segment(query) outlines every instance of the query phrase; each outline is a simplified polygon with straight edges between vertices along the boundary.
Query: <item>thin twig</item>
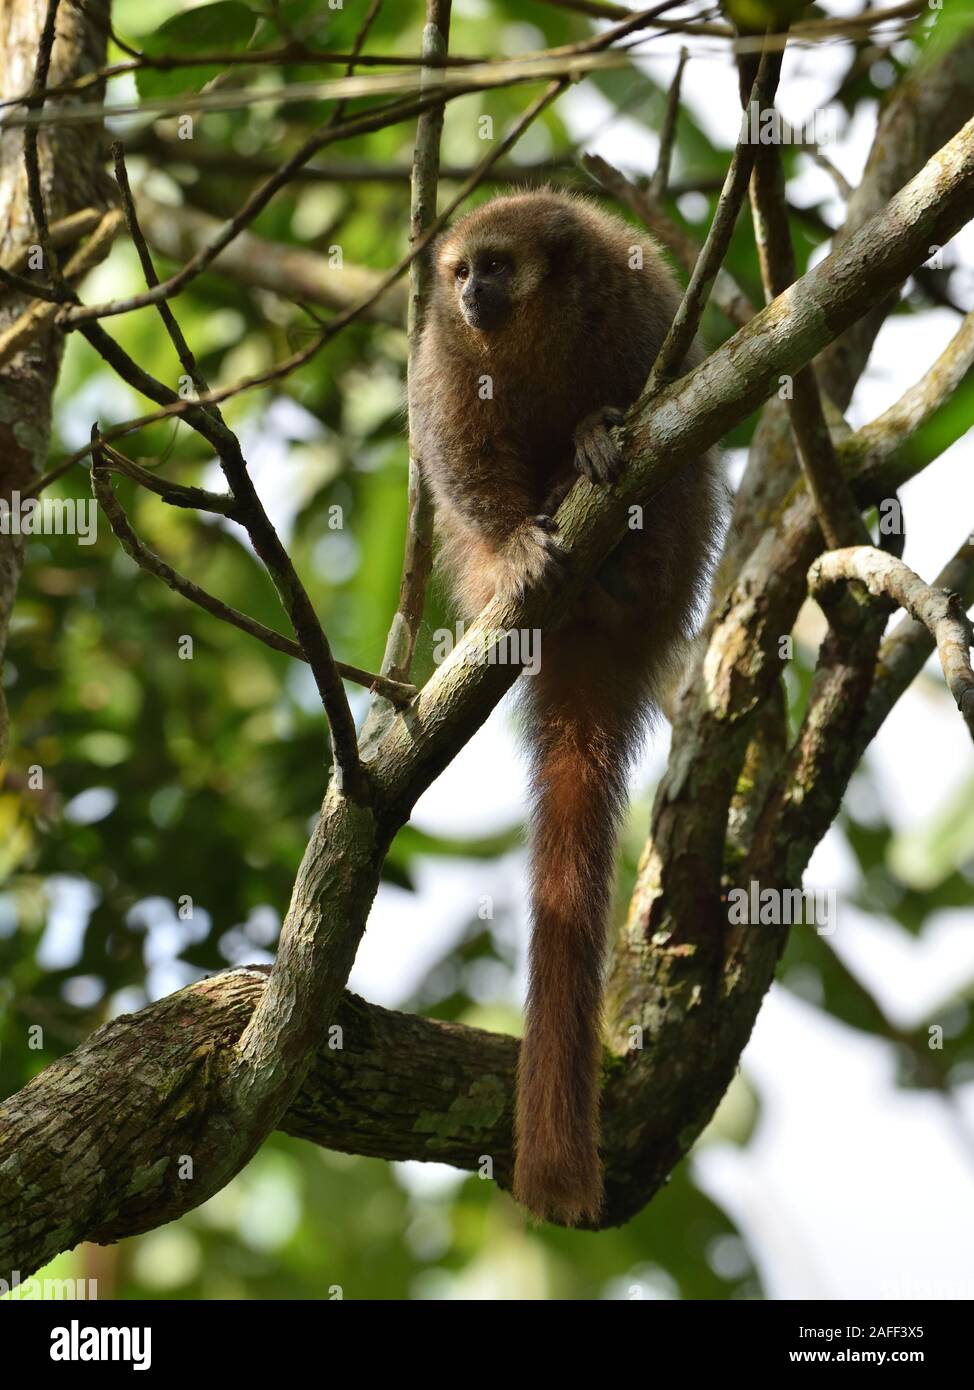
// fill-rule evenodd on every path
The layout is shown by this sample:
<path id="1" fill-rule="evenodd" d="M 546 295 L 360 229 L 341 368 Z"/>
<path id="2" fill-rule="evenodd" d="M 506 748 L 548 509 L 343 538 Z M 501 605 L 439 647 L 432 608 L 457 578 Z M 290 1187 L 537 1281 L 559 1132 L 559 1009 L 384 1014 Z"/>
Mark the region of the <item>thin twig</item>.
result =
<path id="1" fill-rule="evenodd" d="M 574 74 L 625 65 L 632 60 L 628 49 L 593 58 L 589 55 L 628 33 L 651 27 L 661 33 L 727 40 L 730 53 L 742 55 L 760 52 L 763 46 L 780 51 L 788 43 L 788 33 L 738 37 L 730 26 L 720 23 L 653 17 L 675 6 L 679 0 L 664 0 L 663 4 L 641 12 L 611 30 L 582 41 L 518 59 L 504 58 L 454 63 L 471 81 L 471 90 L 553 78 L 563 71 L 562 58 L 575 59 Z M 6 118 L 7 127 L 94 124 L 109 118 L 127 115 L 179 115 L 190 97 L 198 110 L 231 110 L 265 102 L 366 98 L 416 90 L 418 74 L 398 79 L 383 73 L 374 79 L 333 79 L 317 82 L 287 83 L 272 90 L 188 92 L 135 104 L 63 107 L 55 111 Z M 801 43 L 811 44 L 838 38 L 856 42 L 872 27 L 892 22 L 905 26 L 926 8 L 927 0 L 912 0 L 898 7 L 866 17 L 821 19 L 793 25 L 793 33 Z M 53 89 L 55 95 L 66 95 L 116 75 L 146 66 L 189 67 L 218 60 L 223 68 L 281 62 L 280 50 L 250 53 L 198 54 L 196 60 L 155 58 L 147 62 L 144 57 L 97 71 L 72 86 Z M 362 63 L 403 67 L 402 55 L 373 56 Z M 347 61 L 349 54 L 318 54 L 314 63 Z M 28 98 L 19 95 L 7 104 L 26 105 Z M 416 60 L 412 58 L 407 65 L 415 70 Z M 897 34 L 884 36 L 892 43 Z"/>
<path id="2" fill-rule="evenodd" d="M 194 401 L 180 398 L 156 382 L 153 389 L 137 388 L 151 399 L 158 401 L 163 391 L 167 399 L 163 408 L 132 420 L 105 432 L 103 438 L 116 440 L 165 419 L 186 416 L 192 424 L 193 411 L 199 413 L 201 405 L 220 403 L 237 395 L 282 380 L 309 361 L 343 329 L 363 315 L 408 268 L 443 227 L 456 209 L 482 181 L 498 159 L 512 146 L 523 131 L 567 86 L 566 79 L 551 84 L 523 115 L 495 149 L 486 155 L 450 202 L 423 235 L 391 269 L 383 274 L 365 297 L 335 317 L 304 348 L 265 371 L 228 386 L 210 390 Z M 49 482 L 89 456 L 91 446 L 85 446 L 66 459 L 44 481 Z M 82 331 L 95 344 L 92 330 L 99 329 L 103 335 L 96 345 L 105 356 L 111 343 L 116 352 L 120 351 L 97 324 L 87 324 Z M 128 372 L 138 375 L 151 384 L 153 380 L 129 362 Z"/>
<path id="3" fill-rule="evenodd" d="M 370 5 L 356 35 L 345 65 L 345 75 L 350 78 L 362 57 L 362 51 L 370 30 L 381 9 L 383 0 L 370 0 Z M 336 103 L 325 128 L 333 127 L 341 122 L 347 107 L 347 100 L 341 100 Z"/>
<path id="4" fill-rule="evenodd" d="M 849 485 L 836 458 L 813 365 L 809 364 L 794 376 L 787 404 L 798 458 L 815 507 L 822 532 L 829 547 L 869 543 L 869 534 Z M 765 293 L 768 304 L 787 289 L 797 278 L 780 150 L 773 144 L 754 146 L 753 171 L 750 188 L 752 215 Z M 745 128 L 749 123 L 755 81 L 753 57 L 740 59 L 740 76 Z M 780 72 L 781 54 L 774 56 L 775 68 Z M 773 108 L 773 95 L 766 99 Z"/>
<path id="5" fill-rule="evenodd" d="M 173 505 L 201 507 L 231 515 L 229 510 L 198 500 L 183 500 L 190 494 L 202 493 L 201 489 L 184 489 L 166 483 L 163 490 L 156 486 L 156 480 L 128 459 L 121 465 L 122 456 L 104 447 L 95 434 L 92 441 L 91 456 L 92 490 L 122 547 L 142 570 L 159 578 L 172 590 L 217 618 L 255 638 L 271 649 L 307 663 L 308 657 L 300 644 L 221 601 L 179 573 L 141 541 L 128 519 L 111 485 L 111 471 L 121 472 L 157 492 Z M 397 705 L 407 704 L 416 693 L 415 688 L 343 663 L 335 663 L 342 678 L 380 693 Z M 223 500 L 212 494 L 201 494 L 212 502 Z"/>
<path id="6" fill-rule="evenodd" d="M 88 207 L 69 214 L 50 224 L 48 230 L 51 242 L 56 249 L 76 243 L 95 230 L 104 215 L 104 209 Z M 30 256 L 30 246 L 23 246 L 3 264 L 3 269 L 14 273 L 22 271 L 27 266 Z M 33 282 L 27 281 L 31 286 Z"/>
<path id="7" fill-rule="evenodd" d="M 354 67 L 387 67 L 417 70 L 436 65 L 445 69 L 482 66 L 486 60 L 480 56 L 445 55 L 441 60 L 430 60 L 427 55 L 377 54 L 365 55 L 360 51 L 375 14 L 366 17 L 350 53 L 320 50 L 297 40 L 266 49 L 204 51 L 200 53 L 149 54 L 129 49 L 113 34 L 113 41 L 132 55 L 130 61 L 106 65 L 70 81 L 46 88 L 46 96 L 58 97 L 75 95 L 108 79 L 144 70 L 168 72 L 201 67 L 221 68 L 296 65 L 324 66 L 345 65 L 348 76 Z M 594 37 L 599 44 L 607 35 L 609 42 L 650 24 L 652 19 L 681 4 L 685 0 L 663 0 L 649 10 L 636 12 L 624 7 L 615 7 L 613 16 L 625 22 Z M 588 52 L 593 42 L 590 37 L 577 43 L 538 51 L 528 56 L 534 59 L 570 56 Z M 33 90 L 0 102 L 0 109 L 28 104 Z M 497 61 L 510 62 L 509 57 Z"/>
<path id="8" fill-rule="evenodd" d="M 378 284 L 380 272 L 344 260 L 341 268 L 333 267 L 325 255 L 299 247 L 284 245 L 244 231 L 220 253 L 209 269 L 216 274 L 301 304 L 316 304 L 337 312 L 349 307 Z M 152 249 L 175 261 L 185 260 L 208 242 L 221 225 L 220 220 L 186 205 L 179 207 L 159 203 L 140 191 L 135 202 L 140 224 Z M 395 285 L 378 301 L 366 317 L 400 327 L 405 322 L 407 294 L 404 285 Z"/>
<path id="9" fill-rule="evenodd" d="M 433 103 L 432 97 L 426 96 L 396 104 L 351 119 L 339 125 L 325 127 L 308 140 L 251 194 L 234 216 L 223 226 L 215 237 L 172 276 L 145 292 L 123 299 L 65 310 L 63 318 L 64 326 L 71 327 L 87 321 L 129 312 L 175 296 L 211 263 L 226 246 L 263 211 L 276 193 L 288 183 L 293 173 L 319 150 L 336 141 L 375 131 L 419 113 Z"/>
<path id="10" fill-rule="evenodd" d="M 118 451 L 101 438 L 99 445 L 99 469 L 120 473 L 160 497 L 170 505 L 183 508 L 206 511 L 232 519 L 236 517 L 237 505 L 235 499 L 229 493 L 215 493 L 202 488 L 179 484 L 160 477 Z"/>
<path id="11" fill-rule="evenodd" d="M 689 56 L 688 48 L 682 47 L 677 66 L 668 94 L 663 126 L 661 133 L 657 166 L 649 187 L 650 194 L 657 201 L 665 196 L 669 179 L 680 101 L 682 79 L 685 66 Z"/>
<path id="12" fill-rule="evenodd" d="M 412 449 L 414 429 L 410 392 L 407 385 L 407 398 L 410 402 L 406 537 L 397 608 L 389 631 L 380 668 L 384 675 L 401 680 L 409 678 L 432 562 L 433 502 Z M 436 219 L 439 154 L 445 107 L 439 104 L 418 117 L 411 183 L 409 244 L 416 244 Z M 443 68 L 438 66 L 447 53 L 452 0 L 426 0 L 423 52 L 429 81 L 433 83 Z M 410 263 L 407 331 L 409 374 L 418 345 L 431 279 L 429 257 L 419 255 Z"/>
<path id="13" fill-rule="evenodd" d="M 44 201 L 39 161 L 38 141 L 39 129 L 35 124 L 25 128 L 24 153 L 28 197 L 42 252 L 45 271 L 55 286 L 62 282 L 59 263 L 49 230 Z M 57 16 L 60 0 L 48 0 L 44 23 L 40 35 L 31 95 L 26 104 L 30 112 L 43 113 L 47 80 L 55 40 Z"/>
<path id="14" fill-rule="evenodd" d="M 159 280 L 147 245 L 138 220 L 125 163 L 123 144 L 117 140 L 111 146 L 115 175 L 119 190 L 128 232 L 137 253 L 146 283 L 151 288 L 158 286 Z M 197 393 L 204 393 L 208 388 L 169 304 L 166 300 L 161 300 L 155 305 L 185 374 L 190 378 Z"/>
<path id="15" fill-rule="evenodd" d="M 104 65 L 73 80 L 46 87 L 46 97 L 68 97 L 77 95 L 109 79 L 142 71 L 170 72 L 205 67 L 222 68 L 303 65 L 318 67 L 334 65 L 416 69 L 422 60 L 416 55 L 386 54 L 366 55 L 315 49 L 299 42 L 288 43 L 260 50 L 206 50 L 196 53 L 147 54 L 134 52 L 130 60 Z M 449 65 L 454 67 L 473 66 L 483 62 L 483 57 L 451 55 Z M 30 99 L 30 92 L 0 101 L 0 110 L 24 104 Z"/>
<path id="16" fill-rule="evenodd" d="M 235 501 L 236 518 L 245 527 L 255 550 L 270 575 L 297 638 L 308 659 L 330 727 L 335 765 L 344 789 L 356 799 L 367 794 L 359 760 L 354 722 L 329 644 L 311 601 L 257 494 L 235 435 L 224 423 L 219 413 L 204 408 L 211 400 L 185 400 L 138 366 L 97 322 L 81 326 L 85 337 L 122 378 L 150 399 L 163 404 L 163 413 L 185 415 L 189 424 L 213 445 Z M 194 361 L 194 378 L 200 375 Z"/>
<path id="17" fill-rule="evenodd" d="M 63 327 L 74 327 L 83 322 L 128 312 L 176 295 L 211 262 L 218 253 L 264 209 L 276 193 L 288 183 L 293 174 L 317 152 L 338 140 L 368 133 L 440 105 L 444 101 L 479 89 L 479 84 L 464 82 L 448 90 L 445 71 L 435 93 L 423 92 L 425 79 L 420 80 L 420 96 L 399 101 L 339 124 L 327 123 L 317 131 L 272 175 L 257 188 L 213 240 L 172 276 L 142 294 L 100 304 L 80 306 L 63 310 L 59 320 Z M 663 0 L 662 4 L 635 16 L 627 22 L 559 52 L 559 61 L 562 54 L 579 62 L 598 57 L 615 39 L 649 23 L 655 14 L 673 6 L 674 0 Z M 519 80 L 533 80 L 554 75 L 535 63 L 529 74 L 523 74 Z M 359 79 L 347 78 L 334 84 L 336 95 L 343 96 L 346 90 L 341 83 L 353 83 Z M 557 76 L 557 85 L 563 88 L 574 74 Z M 357 90 L 349 89 L 349 95 L 358 95 Z"/>
<path id="18" fill-rule="evenodd" d="M 280 162 L 269 156 L 242 154 L 195 139 L 191 142 L 166 137 L 149 127 L 133 135 L 127 144 L 129 154 L 146 154 L 156 163 L 180 164 L 204 171 L 217 171 L 223 176 L 247 178 L 275 173 Z M 308 163 L 295 173 L 291 183 L 394 183 L 409 187 L 412 166 L 350 158 L 335 161 Z M 553 157 L 522 165 L 503 164 L 493 171 L 492 181 L 511 182 L 571 173 L 576 165 L 574 159 L 567 155 Z M 441 165 L 440 176 L 443 181 L 461 181 L 469 175 L 471 166 Z"/>
<path id="19" fill-rule="evenodd" d="M 611 195 L 634 213 L 646 227 L 658 237 L 688 274 L 692 274 L 701 256 L 700 244 L 670 217 L 663 207 L 654 201 L 647 188 L 638 187 L 600 156 L 588 153 L 580 161 L 586 172 Z M 711 290 L 714 302 L 734 327 L 744 327 L 758 310 L 727 269 L 721 265 Z"/>
<path id="20" fill-rule="evenodd" d="M 677 374 L 693 344 L 711 290 L 726 256 L 741 207 L 747 192 L 755 157 L 755 146 L 749 139 L 744 122 L 704 245 L 694 265 L 685 294 L 653 366 L 646 390 L 651 391 L 670 380 Z M 748 101 L 757 103 L 772 99 L 781 67 L 764 54 L 754 80 Z"/>

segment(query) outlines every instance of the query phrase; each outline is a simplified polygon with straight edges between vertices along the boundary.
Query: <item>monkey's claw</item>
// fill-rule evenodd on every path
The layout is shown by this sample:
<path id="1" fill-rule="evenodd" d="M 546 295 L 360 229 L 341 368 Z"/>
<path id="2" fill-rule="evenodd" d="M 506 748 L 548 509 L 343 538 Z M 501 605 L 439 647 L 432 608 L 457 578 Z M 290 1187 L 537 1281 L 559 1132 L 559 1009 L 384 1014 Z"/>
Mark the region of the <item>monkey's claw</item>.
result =
<path id="1" fill-rule="evenodd" d="M 612 407 L 605 407 L 586 417 L 576 429 L 574 436 L 576 469 L 595 484 L 612 485 L 620 476 L 623 466 L 623 458 L 609 430 L 623 423 L 625 412 Z"/>
<path id="2" fill-rule="evenodd" d="M 538 515 L 527 520 L 516 530 L 505 548 L 496 586 L 498 594 L 522 601 L 528 591 L 554 586 L 563 577 L 566 566 L 566 556 L 557 534 L 557 528 L 553 518 L 547 515 Z"/>

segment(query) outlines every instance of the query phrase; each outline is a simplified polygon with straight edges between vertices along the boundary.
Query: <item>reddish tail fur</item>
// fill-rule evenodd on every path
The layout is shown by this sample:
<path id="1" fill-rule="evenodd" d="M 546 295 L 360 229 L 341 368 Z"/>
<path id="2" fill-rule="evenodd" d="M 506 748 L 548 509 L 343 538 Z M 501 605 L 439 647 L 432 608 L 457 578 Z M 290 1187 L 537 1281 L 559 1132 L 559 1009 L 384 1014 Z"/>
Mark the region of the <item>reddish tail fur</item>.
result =
<path id="1" fill-rule="evenodd" d="M 541 669 L 527 692 L 535 803 L 532 829 L 533 925 L 530 955 L 530 985 L 517 1086 L 514 1196 L 537 1217 L 571 1225 L 597 1220 L 602 1200 L 601 1162 L 598 1155 L 602 977 L 613 888 L 616 832 L 626 796 L 626 772 L 646 693 L 637 667 L 620 662 L 619 646 L 604 631 L 574 629 L 547 638 Z"/>

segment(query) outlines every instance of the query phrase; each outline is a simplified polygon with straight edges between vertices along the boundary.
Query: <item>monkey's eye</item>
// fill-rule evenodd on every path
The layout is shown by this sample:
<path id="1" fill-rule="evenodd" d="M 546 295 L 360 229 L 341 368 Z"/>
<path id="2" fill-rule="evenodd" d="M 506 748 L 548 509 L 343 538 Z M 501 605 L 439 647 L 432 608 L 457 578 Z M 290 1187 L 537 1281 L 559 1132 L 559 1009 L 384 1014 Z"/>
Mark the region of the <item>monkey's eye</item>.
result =
<path id="1" fill-rule="evenodd" d="M 456 267 L 455 274 L 456 280 L 462 283 L 469 277 L 470 271 L 469 266 L 465 263 L 461 263 Z"/>
<path id="2" fill-rule="evenodd" d="M 487 273 L 491 275 L 497 275 L 509 269 L 509 263 L 502 259 L 494 258 L 489 261 L 485 268 Z"/>

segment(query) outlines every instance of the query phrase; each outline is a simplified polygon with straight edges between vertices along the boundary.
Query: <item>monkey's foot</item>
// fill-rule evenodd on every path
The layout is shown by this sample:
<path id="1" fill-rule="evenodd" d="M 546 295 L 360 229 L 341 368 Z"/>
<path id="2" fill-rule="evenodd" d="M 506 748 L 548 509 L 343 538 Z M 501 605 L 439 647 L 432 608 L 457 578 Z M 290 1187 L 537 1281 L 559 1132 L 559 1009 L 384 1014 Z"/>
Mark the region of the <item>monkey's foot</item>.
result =
<path id="1" fill-rule="evenodd" d="M 611 428 L 621 425 L 625 418 L 625 412 L 612 407 L 604 407 L 594 412 L 581 421 L 574 433 L 575 453 L 575 468 L 592 482 L 598 484 L 610 485 L 618 479 L 623 467 L 623 459 L 618 447 L 609 432 Z"/>
<path id="2" fill-rule="evenodd" d="M 498 595 L 522 601 L 527 591 L 554 586 L 563 575 L 565 567 L 565 553 L 557 536 L 557 528 L 552 517 L 545 515 L 538 515 L 523 522 L 511 536 L 498 559 L 495 588 Z"/>

